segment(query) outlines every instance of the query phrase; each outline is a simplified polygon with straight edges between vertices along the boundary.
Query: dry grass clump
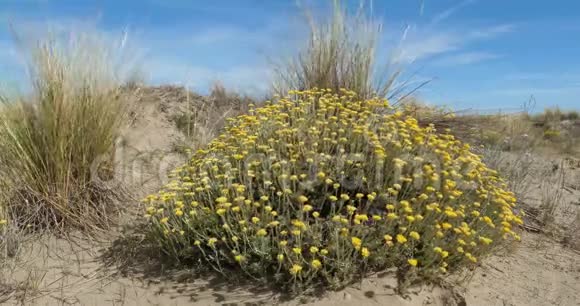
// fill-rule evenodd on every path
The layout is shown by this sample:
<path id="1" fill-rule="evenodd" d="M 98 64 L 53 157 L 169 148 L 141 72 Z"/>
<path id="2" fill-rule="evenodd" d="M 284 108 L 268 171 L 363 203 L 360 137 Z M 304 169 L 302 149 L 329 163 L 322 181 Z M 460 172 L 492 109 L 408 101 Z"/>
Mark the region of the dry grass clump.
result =
<path id="1" fill-rule="evenodd" d="M 578 112 L 574 111 L 565 112 L 556 107 L 545 109 L 543 113 L 537 115 L 529 116 L 529 121 L 533 123 L 535 127 L 535 129 L 539 131 L 540 138 L 545 146 L 554 149 L 556 149 L 557 153 L 562 153 L 568 155 L 574 155 L 578 153 L 580 141 L 580 122 Z"/>
<path id="2" fill-rule="evenodd" d="M 574 121 L 580 119 L 580 114 L 576 111 L 563 111 L 558 107 L 553 108 L 549 108 L 545 109 L 543 113 L 533 116 L 532 115 L 532 119 L 537 122 L 542 122 L 546 123 L 551 122 L 558 122 L 566 120 Z"/>
<path id="3" fill-rule="evenodd" d="M 178 101 L 179 105 L 171 114 L 169 119 L 174 123 L 177 128 L 185 136 L 184 140 L 175 144 L 175 150 L 181 152 L 190 151 L 190 147 L 194 148 L 204 146 L 215 137 L 225 124 L 226 118 L 244 113 L 248 110 L 248 105 L 255 103 L 255 99 L 226 90 L 221 83 L 215 82 L 209 96 L 200 96 L 190 92 L 186 88 L 170 87 L 158 88 L 162 91 L 179 92 L 178 97 L 170 99 L 173 103 Z"/>
<path id="4" fill-rule="evenodd" d="M 362 9 L 356 15 L 351 16 L 343 9 L 339 0 L 334 0 L 333 5 L 333 10 L 329 20 L 315 20 L 311 15 L 309 18 L 310 32 L 307 46 L 293 59 L 287 63 L 277 66 L 274 72 L 275 76 L 274 88 L 275 92 L 282 95 L 291 89 L 329 88 L 338 91 L 341 87 L 358 92 L 360 96 L 369 98 L 373 96 L 385 97 L 391 89 L 399 71 L 385 76 L 384 73 L 377 79 L 376 50 L 381 29 L 381 25 L 371 20 Z"/>
<path id="5" fill-rule="evenodd" d="M 461 140 L 476 146 L 483 146 L 492 150 L 514 152 L 528 152 L 542 150 L 553 154 L 573 156 L 580 152 L 580 121 L 565 120 L 561 121 L 538 121 L 525 112 L 512 114 L 499 114 L 483 115 L 447 112 L 440 111 L 436 108 L 426 107 L 418 107 L 410 108 L 405 108 L 406 113 L 418 119 L 421 126 L 426 126 L 431 123 L 440 129 L 444 128 Z"/>
<path id="6" fill-rule="evenodd" d="M 480 147 L 478 153 L 483 156 L 483 160 L 487 166 L 497 171 L 503 179 L 505 179 L 511 191 L 515 193 L 516 197 L 521 201 L 526 201 L 533 187 L 533 179 L 537 173 L 535 171 L 534 167 L 539 161 L 529 152 L 518 152 L 514 154 L 510 154 L 495 147 Z"/>
<path id="7" fill-rule="evenodd" d="M 427 113 L 423 111 L 419 113 L 418 117 L 422 126 L 432 123 L 438 128 L 443 128 L 448 129 L 451 134 L 466 142 L 476 146 L 483 146 L 503 151 L 526 151 L 538 145 L 542 140 L 541 133 L 536 129 L 525 113 L 511 114 L 497 114 L 487 115 L 467 114 L 448 112 L 436 112 L 432 111 Z"/>
<path id="8" fill-rule="evenodd" d="M 566 245 L 578 251 L 580 251 L 580 212 L 577 212 L 575 219 L 569 224 L 568 229 L 565 234 L 562 242 Z"/>
<path id="9" fill-rule="evenodd" d="M 173 179 L 160 193 L 146 197 L 147 236 L 164 252 L 180 263 L 202 261 L 225 275 L 234 269 L 252 279 L 276 284 L 284 288 L 299 291 L 318 287 L 339 288 L 370 272 L 396 266 L 404 284 L 423 277 L 435 277 L 453 269 L 476 263 L 504 239 L 519 239 L 513 228 L 523 220 L 512 211 L 516 201 L 496 172 L 486 167 L 478 156 L 470 152 L 470 147 L 451 136 L 437 134 L 433 126 L 421 129 L 415 119 L 394 111 L 385 99 L 359 99 L 353 91 L 314 90 L 292 91 L 289 96 L 230 120 L 225 131 L 205 148 L 197 151 L 189 163 L 172 171 Z"/>
<path id="10" fill-rule="evenodd" d="M 421 126 L 426 126 L 432 124 L 439 129 L 448 129 L 450 133 L 457 137 L 461 140 L 476 146 L 483 146 L 504 151 L 522 151 L 527 150 L 537 145 L 541 140 L 541 134 L 534 128 L 534 123 L 526 112 L 509 114 L 484 114 L 472 113 L 468 110 L 460 111 L 455 111 L 442 106 L 427 105 L 415 97 L 410 96 L 401 100 L 398 105 L 400 110 L 406 115 L 416 118 Z"/>
<path id="11" fill-rule="evenodd" d="M 419 123 L 430 124 L 434 124 L 439 121 L 450 120 L 456 117 L 455 112 L 443 106 L 429 105 L 420 100 L 416 97 L 412 96 L 408 96 L 400 100 L 397 106 L 406 115 L 411 116 L 417 119 Z"/>
<path id="12" fill-rule="evenodd" d="M 248 105 L 254 103 L 254 100 L 246 96 L 242 96 L 236 93 L 227 91 L 220 83 L 215 83 L 213 86 L 209 96 L 195 99 L 187 92 L 186 107 L 178 113 L 174 115 L 173 120 L 177 127 L 190 139 L 197 139 L 208 140 L 205 142 L 201 141 L 204 145 L 216 135 L 218 130 L 224 126 L 226 118 L 242 113 L 248 109 Z"/>
<path id="13" fill-rule="evenodd" d="M 104 38 L 87 34 L 72 34 L 67 41 L 52 37 L 40 40 L 30 49 L 29 65 L 32 84 L 32 94 L 28 97 L 15 100 L 3 99 L 4 103 L 0 116 L 0 183 L 2 187 L 0 194 L 0 206 L 11 223 L 21 228 L 46 228 L 61 229 L 68 226 L 83 229 L 105 227 L 112 203 L 108 189 L 91 182 L 92 162 L 98 157 L 110 151 L 120 122 L 124 113 L 124 106 L 120 94 L 120 83 L 115 55 L 119 47 L 111 45 Z"/>
<path id="14" fill-rule="evenodd" d="M 485 129 L 480 130 L 483 136 L 484 144 L 500 148 L 506 151 L 526 151 L 538 145 L 539 141 L 538 132 L 534 129 L 533 124 L 528 118 L 527 113 L 516 113 L 518 114 L 499 115 L 489 116 L 485 125 L 484 124 Z"/>
<path id="15" fill-rule="evenodd" d="M 8 223 L 8 220 L 0 218 L 0 304 L 10 301 L 17 295 L 26 291 L 28 283 L 14 280 L 15 271 L 20 267 L 21 260 L 20 259 L 22 247 L 26 242 L 27 238 L 23 235 L 23 231 Z M 32 279 L 31 277 L 27 281 Z"/>
<path id="16" fill-rule="evenodd" d="M 545 174 L 540 187 L 541 193 L 539 210 L 541 211 L 540 220 L 545 226 L 552 225 L 555 221 L 555 214 L 558 209 L 562 209 L 563 204 L 562 199 L 564 191 L 565 181 L 565 172 L 563 169 L 563 164 L 560 164 L 556 172 L 551 175 Z"/>

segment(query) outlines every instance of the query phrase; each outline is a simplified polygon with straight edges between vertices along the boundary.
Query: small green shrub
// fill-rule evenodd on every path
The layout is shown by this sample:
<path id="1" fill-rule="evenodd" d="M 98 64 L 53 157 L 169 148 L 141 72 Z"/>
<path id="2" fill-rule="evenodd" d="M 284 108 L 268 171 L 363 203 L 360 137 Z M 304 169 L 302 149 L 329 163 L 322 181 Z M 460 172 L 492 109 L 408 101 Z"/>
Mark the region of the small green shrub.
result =
<path id="1" fill-rule="evenodd" d="M 190 112 L 180 112 L 182 113 L 173 114 L 170 119 L 174 123 L 178 130 L 188 137 L 192 135 L 196 132 L 195 119 L 195 114 L 194 114 Z"/>
<path id="2" fill-rule="evenodd" d="M 561 133 L 559 130 L 548 128 L 550 129 L 546 129 L 543 134 L 544 138 L 551 141 L 555 141 L 560 139 Z"/>
<path id="3" fill-rule="evenodd" d="M 576 111 L 571 111 L 567 113 L 566 118 L 566 119 L 574 121 L 580 119 L 580 114 Z"/>
<path id="4" fill-rule="evenodd" d="M 197 151 L 189 163 L 172 171 L 173 179 L 160 193 L 146 197 L 148 228 L 148 237 L 164 252 L 179 262 L 203 261 L 224 275 L 232 270 L 242 271 L 250 278 L 272 282 L 288 289 L 301 290 L 318 286 L 339 288 L 370 272 L 396 266 L 408 281 L 418 277 L 432 277 L 477 261 L 502 240 L 511 237 L 519 239 L 513 227 L 523 221 L 512 210 L 516 201 L 496 172 L 487 168 L 468 146 L 448 135 L 438 135 L 432 127 L 420 128 L 415 119 L 393 111 L 383 99 L 358 100 L 351 90 L 335 94 L 330 90 L 311 90 L 303 92 L 290 92 L 291 96 L 252 110 L 250 114 L 231 119 L 226 130 L 205 148 Z"/>

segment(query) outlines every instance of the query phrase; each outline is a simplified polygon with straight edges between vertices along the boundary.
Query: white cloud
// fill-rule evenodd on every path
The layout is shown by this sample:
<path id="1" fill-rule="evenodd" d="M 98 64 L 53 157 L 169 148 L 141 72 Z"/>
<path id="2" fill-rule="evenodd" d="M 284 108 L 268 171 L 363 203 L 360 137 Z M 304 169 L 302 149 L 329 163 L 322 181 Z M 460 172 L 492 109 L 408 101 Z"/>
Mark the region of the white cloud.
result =
<path id="1" fill-rule="evenodd" d="M 0 24 L 4 27 L 3 30 L 7 27 L 13 28 L 17 34 L 26 34 L 42 32 L 45 33 L 48 31 L 57 32 L 76 30 L 82 30 L 88 28 L 92 28 L 96 27 L 103 17 L 97 14 L 89 16 L 76 17 L 68 16 L 60 16 L 51 18 L 25 14 L 21 12 L 2 12 L 0 15 Z"/>
<path id="2" fill-rule="evenodd" d="M 299 27 L 305 27 L 304 23 L 299 26 L 284 18 L 272 18 L 264 21 L 264 26 L 257 29 L 251 29 L 222 23 L 215 26 L 209 25 L 192 31 L 183 25 L 166 27 L 157 27 L 149 29 L 140 29 L 137 35 L 137 45 L 146 50 L 146 55 L 143 65 L 148 74 L 148 79 L 157 84 L 162 83 L 176 83 L 191 87 L 198 91 L 206 91 L 214 81 L 219 81 L 229 89 L 248 94 L 260 94 L 266 92 L 271 86 L 271 70 L 269 66 L 271 60 L 275 62 L 296 49 L 300 41 L 297 37 L 305 32 Z"/>
<path id="3" fill-rule="evenodd" d="M 173 42 L 183 44 L 191 44 L 192 47 L 217 47 L 222 48 L 226 47 L 237 48 L 246 48 L 250 47 L 261 52 L 268 50 L 274 50 L 275 48 L 294 47 L 298 40 L 298 33 L 304 33 L 282 23 L 272 23 L 258 30 L 252 30 L 244 28 L 231 26 L 224 26 L 207 28 L 188 35 L 184 35 L 179 41 L 174 40 Z"/>
<path id="4" fill-rule="evenodd" d="M 263 26 L 256 29 L 246 28 L 224 23 L 208 24 L 203 27 L 193 27 L 189 24 L 177 24 L 167 27 L 137 28 L 129 38 L 137 50 L 144 52 L 143 69 L 149 73 L 151 81 L 158 82 L 188 84 L 199 90 L 205 90 L 214 80 L 220 80 L 226 86 L 251 92 L 261 92 L 270 86 L 270 70 L 267 66 L 268 56 L 272 56 L 276 59 L 294 52 L 305 40 L 301 40 L 306 24 L 287 17 L 274 16 L 262 21 Z M 469 29 L 457 30 L 441 29 L 432 25 L 430 28 L 411 27 L 408 34 L 398 47 L 392 50 L 394 64 L 405 64 L 447 56 L 440 60 L 444 62 L 464 64 L 490 59 L 493 55 L 478 51 L 464 52 L 471 43 L 495 37 L 513 31 L 513 25 L 499 25 L 470 31 Z M 29 18 L 15 14 L 13 18 L 21 25 L 19 29 L 32 32 L 44 29 L 49 25 L 58 31 L 98 28 L 101 18 L 97 16 L 85 18 L 61 16 L 52 20 L 46 20 L 39 17 Z M 434 20 L 444 20 L 463 7 L 473 2 L 468 0 L 439 14 Z M 190 5 L 185 1 L 178 1 L 178 5 Z M 386 32 L 385 40 L 392 38 Z M 217 5 L 212 5 L 211 9 L 217 9 Z M 161 0 L 146 0 L 152 2 Z"/>
<path id="5" fill-rule="evenodd" d="M 482 29 L 476 30 L 469 33 L 468 38 L 473 39 L 489 39 L 494 38 L 500 35 L 510 33 L 515 31 L 517 25 L 511 24 L 504 24 Z"/>
<path id="6" fill-rule="evenodd" d="M 404 63 L 410 63 L 431 58 L 435 56 L 449 54 L 447 53 L 460 51 L 475 42 L 492 39 L 514 30 L 514 25 L 506 24 L 468 31 L 453 31 L 426 29 L 420 29 L 416 27 L 410 27 L 396 51 L 394 58 L 395 62 Z M 490 59 L 491 55 L 480 51 L 473 51 L 456 60 L 466 62 L 478 60 Z"/>
<path id="7" fill-rule="evenodd" d="M 194 36 L 190 38 L 192 42 L 197 45 L 208 45 L 230 41 L 234 40 L 238 40 L 243 37 L 248 37 L 249 33 L 243 29 L 231 27 L 221 27 L 219 28 L 211 28 L 193 35 Z"/>
<path id="8" fill-rule="evenodd" d="M 287 20 L 272 18 L 262 29 L 254 30 L 224 25 L 199 29 L 192 33 L 182 29 L 157 28 L 144 34 L 138 45 L 148 47 L 150 60 L 145 62 L 145 67 L 151 74 L 151 79 L 155 82 L 174 82 L 190 84 L 199 91 L 208 88 L 213 81 L 220 80 L 227 86 L 253 92 L 265 91 L 269 86 L 271 80 L 266 58 L 271 54 L 277 58 L 284 52 L 288 53 L 296 48 L 301 41 L 296 37 L 304 31 L 292 31 L 296 25 L 289 25 Z M 471 43 L 493 38 L 510 31 L 514 28 L 509 25 L 499 25 L 480 29 L 459 31 L 430 29 L 411 27 L 408 34 L 398 48 L 390 50 L 392 64 L 407 64 L 417 61 L 441 58 L 441 64 L 455 65 L 460 64 L 468 64 L 500 57 L 499 55 L 478 51 L 463 52 Z M 214 58 L 223 56 L 228 64 L 205 62 L 206 55 Z M 251 58 L 241 58 L 237 63 L 231 61 L 242 52 Z M 385 33 L 385 39 L 391 39 L 397 34 Z M 280 43 L 287 43 L 289 48 L 279 48 Z M 178 54 L 172 54 L 170 50 L 179 50 Z M 184 52 L 191 49 L 191 53 Z M 168 31 L 173 35 L 167 35 Z"/>
<path id="9" fill-rule="evenodd" d="M 179 84 L 197 90 L 202 91 L 207 90 L 215 81 L 219 81 L 227 88 L 242 93 L 253 95 L 258 95 L 267 91 L 270 87 L 271 83 L 271 79 L 268 68 L 263 66 L 256 66 L 241 65 L 224 69 L 218 69 L 196 64 L 189 63 L 179 58 L 158 56 L 147 59 L 144 63 L 150 73 L 149 78 L 154 84 L 170 83 Z"/>
<path id="10" fill-rule="evenodd" d="M 19 58 L 18 53 L 13 45 L 10 41 L 6 40 L 0 40 L 0 62 L 4 62 L 15 63 L 13 62 Z"/>
<path id="11" fill-rule="evenodd" d="M 502 57 L 502 55 L 486 52 L 465 52 L 463 53 L 454 54 L 447 56 L 443 57 L 439 59 L 435 60 L 434 64 L 439 65 L 446 66 L 467 65 L 489 60 L 497 59 Z"/>
<path id="12" fill-rule="evenodd" d="M 493 93 L 504 95 L 515 96 L 527 95 L 540 94 L 554 94 L 577 93 L 580 91 L 580 86 L 556 86 L 554 87 L 528 87 L 510 88 L 494 90 Z"/>
<path id="13" fill-rule="evenodd" d="M 395 62 L 409 63 L 423 59 L 431 56 L 456 50 L 459 46 L 460 40 L 458 36 L 447 33 L 439 33 L 419 38 L 419 37 L 412 39 L 403 41 L 395 57 Z"/>
<path id="14" fill-rule="evenodd" d="M 543 73 L 536 73 L 530 72 L 532 73 L 517 73 L 509 74 L 504 77 L 505 80 L 512 81 L 527 81 L 540 80 L 547 79 L 551 77 L 549 74 Z"/>
<path id="15" fill-rule="evenodd" d="M 440 22 L 448 18 L 454 14 L 456 12 L 462 8 L 468 5 L 472 4 L 477 0 L 464 0 L 454 6 L 451 7 L 438 14 L 432 19 L 432 23 L 435 24 Z"/>
<path id="16" fill-rule="evenodd" d="M 537 72 L 531 71 L 529 72 L 520 72 L 508 73 L 502 78 L 503 80 L 513 82 L 513 84 L 517 84 L 521 85 L 525 84 L 545 86 L 547 84 L 555 84 L 561 87 L 580 86 L 580 75 L 579 73 L 559 71 L 557 73 L 545 72 Z"/>

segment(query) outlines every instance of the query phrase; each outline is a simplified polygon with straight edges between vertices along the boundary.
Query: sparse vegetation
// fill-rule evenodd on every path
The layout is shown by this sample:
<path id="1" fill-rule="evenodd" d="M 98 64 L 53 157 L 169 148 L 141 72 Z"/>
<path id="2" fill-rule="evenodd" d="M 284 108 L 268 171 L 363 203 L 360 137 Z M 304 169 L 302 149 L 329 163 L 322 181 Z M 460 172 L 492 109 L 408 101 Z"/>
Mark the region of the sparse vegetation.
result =
<path id="1" fill-rule="evenodd" d="M 256 101 L 246 96 L 242 96 L 236 93 L 228 92 L 220 83 L 216 82 L 213 87 L 208 97 L 200 97 L 192 94 L 185 88 L 175 90 L 182 90 L 186 96 L 185 101 L 185 105 L 177 112 L 171 115 L 171 120 L 181 132 L 185 135 L 186 143 L 176 145 L 181 148 L 190 147 L 197 147 L 204 146 L 215 137 L 223 126 L 227 118 L 247 111 L 248 105 Z"/>
<path id="2" fill-rule="evenodd" d="M 538 145 L 538 132 L 534 130 L 533 124 L 527 118 L 526 113 L 521 114 L 503 114 L 481 115 L 464 115 L 458 114 L 454 117 L 444 120 L 434 120 L 435 124 L 442 123 L 447 127 L 451 129 L 453 134 L 460 138 L 474 145 L 483 145 L 488 147 L 505 151 L 526 151 Z"/>
<path id="3" fill-rule="evenodd" d="M 544 179 L 540 187 L 541 189 L 541 200 L 539 208 L 541 213 L 540 220 L 546 231 L 552 230 L 555 222 L 555 214 L 558 208 L 562 207 L 563 187 L 565 184 L 565 173 L 563 169 L 563 164 L 555 166 L 558 168 L 550 174 L 545 174 Z"/>
<path id="4" fill-rule="evenodd" d="M 506 152 L 497 147 L 483 147 L 477 151 L 482 155 L 484 163 L 489 167 L 497 171 L 503 179 L 505 179 L 511 191 L 514 192 L 517 198 L 522 201 L 526 201 L 532 188 L 534 175 L 535 175 L 533 167 L 538 162 L 536 157 L 528 152 L 519 152 L 515 154 L 506 154 Z"/>
<path id="5" fill-rule="evenodd" d="M 570 121 L 578 120 L 580 117 L 578 112 L 573 110 L 569 111 L 562 111 L 560 108 L 557 107 L 553 108 L 549 108 L 545 109 L 543 113 L 531 117 L 533 121 L 546 123 L 553 122 L 558 122 L 566 120 L 572 120 Z"/>
<path id="6" fill-rule="evenodd" d="M 422 123 L 427 124 L 434 124 L 435 122 L 455 118 L 455 112 L 447 107 L 436 105 L 429 105 L 425 103 L 416 97 L 410 96 L 399 101 L 398 105 L 398 109 L 403 112 L 405 115 L 413 117 Z"/>

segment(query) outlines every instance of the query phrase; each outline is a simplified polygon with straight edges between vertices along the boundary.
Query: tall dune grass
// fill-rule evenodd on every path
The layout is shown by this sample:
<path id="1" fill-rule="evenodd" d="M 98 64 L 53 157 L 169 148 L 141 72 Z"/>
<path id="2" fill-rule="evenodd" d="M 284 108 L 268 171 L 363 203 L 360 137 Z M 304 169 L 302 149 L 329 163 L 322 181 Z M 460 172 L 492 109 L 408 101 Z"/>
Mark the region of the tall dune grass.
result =
<path id="1" fill-rule="evenodd" d="M 275 67 L 274 72 L 274 91 L 280 94 L 292 89 L 306 90 L 313 88 L 328 88 L 338 91 L 341 87 L 358 92 L 362 97 L 378 96 L 383 97 L 387 96 L 401 70 L 388 74 L 383 73 L 383 77 L 377 77 L 378 71 L 376 59 L 376 50 L 381 31 L 381 25 L 370 18 L 361 7 L 355 15 L 350 15 L 342 6 L 340 0 L 334 0 L 332 14 L 328 20 L 316 19 L 308 14 L 309 28 L 309 36 L 307 45 L 297 56 L 289 61 Z"/>
<path id="2" fill-rule="evenodd" d="M 106 189 L 91 181 L 91 164 L 99 156 L 110 152 L 124 112 L 120 77 L 115 55 L 119 48 L 100 35 L 83 33 L 71 35 L 65 38 L 54 36 L 39 40 L 27 49 L 32 94 L 18 99 L 2 98 L 3 108 L 0 112 L 0 198 L 10 222 L 22 227 L 61 229 L 72 227 L 80 229 L 101 228 L 107 225 L 107 218 L 112 202 Z"/>

